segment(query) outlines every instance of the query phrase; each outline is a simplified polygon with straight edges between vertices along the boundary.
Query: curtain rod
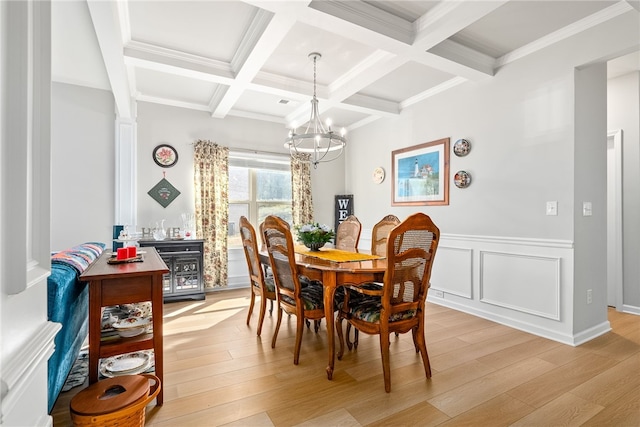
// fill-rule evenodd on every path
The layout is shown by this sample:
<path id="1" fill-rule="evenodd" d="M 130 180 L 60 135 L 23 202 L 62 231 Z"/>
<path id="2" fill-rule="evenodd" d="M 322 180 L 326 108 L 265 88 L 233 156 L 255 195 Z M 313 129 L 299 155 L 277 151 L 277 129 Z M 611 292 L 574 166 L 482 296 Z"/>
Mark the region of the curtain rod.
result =
<path id="1" fill-rule="evenodd" d="M 228 147 L 230 152 L 234 152 L 234 151 L 250 153 L 257 154 L 264 154 L 277 156 L 281 156 L 283 157 L 288 156 L 288 153 L 278 153 L 266 151 L 256 150 L 255 149 L 237 148 Z"/>
<path id="2" fill-rule="evenodd" d="M 229 149 L 229 151 L 236 151 L 257 154 L 263 154 L 281 156 L 288 156 L 288 153 L 279 153 L 259 150 L 243 148 L 235 147 L 233 147 L 223 146 Z M 197 143 L 193 142 L 188 144 L 190 145 L 194 145 Z M 217 145 L 221 145 L 222 144 L 214 143 Z"/>

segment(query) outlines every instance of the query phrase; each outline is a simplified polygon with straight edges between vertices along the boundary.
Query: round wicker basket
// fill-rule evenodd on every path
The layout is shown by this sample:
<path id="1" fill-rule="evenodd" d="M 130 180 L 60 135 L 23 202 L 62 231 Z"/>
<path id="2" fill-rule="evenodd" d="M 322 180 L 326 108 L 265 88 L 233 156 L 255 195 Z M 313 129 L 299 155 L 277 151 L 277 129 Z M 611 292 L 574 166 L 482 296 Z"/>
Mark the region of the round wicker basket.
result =
<path id="1" fill-rule="evenodd" d="M 70 404 L 72 422 L 74 426 L 123 427 L 134 427 L 145 426 L 145 407 L 159 394 L 161 387 L 160 380 L 153 374 L 141 374 L 139 375 L 127 375 L 106 379 L 93 384 L 73 397 Z M 155 385 L 149 386 L 149 380 L 153 380 Z"/>

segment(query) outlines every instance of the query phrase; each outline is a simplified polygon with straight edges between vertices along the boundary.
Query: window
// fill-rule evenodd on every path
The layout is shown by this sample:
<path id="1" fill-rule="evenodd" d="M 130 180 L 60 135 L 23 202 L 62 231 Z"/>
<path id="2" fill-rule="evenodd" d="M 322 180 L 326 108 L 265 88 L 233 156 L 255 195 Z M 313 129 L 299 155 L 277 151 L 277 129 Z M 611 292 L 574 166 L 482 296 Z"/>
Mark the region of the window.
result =
<path id="1" fill-rule="evenodd" d="M 228 247 L 241 246 L 241 240 L 239 232 L 239 220 L 241 216 L 246 216 L 252 224 L 258 233 L 260 223 L 269 215 L 276 215 L 291 223 L 292 219 L 292 196 L 290 162 L 289 157 L 271 155 L 239 153 L 231 152 L 229 156 L 229 214 Z"/>

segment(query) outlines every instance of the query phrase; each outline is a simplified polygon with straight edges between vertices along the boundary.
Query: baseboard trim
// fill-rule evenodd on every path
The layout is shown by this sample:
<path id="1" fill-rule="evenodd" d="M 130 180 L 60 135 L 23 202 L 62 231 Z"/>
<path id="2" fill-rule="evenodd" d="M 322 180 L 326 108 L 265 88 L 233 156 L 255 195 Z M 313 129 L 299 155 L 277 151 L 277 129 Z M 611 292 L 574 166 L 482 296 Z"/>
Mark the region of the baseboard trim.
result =
<path id="1" fill-rule="evenodd" d="M 574 346 L 578 346 L 589 341 L 610 331 L 611 331 L 610 321 L 605 321 L 593 327 L 574 335 Z"/>
<path id="2" fill-rule="evenodd" d="M 622 308 L 622 312 L 636 315 L 640 315 L 640 307 L 623 304 Z"/>
<path id="3" fill-rule="evenodd" d="M 427 299 L 428 302 L 450 308 L 492 321 L 503 325 L 564 344 L 569 345 L 574 347 L 599 336 L 611 330 L 610 326 L 608 321 L 595 327 L 576 335 L 563 334 L 552 330 L 516 320 L 489 312 L 458 304 L 450 300 L 429 295 Z"/>

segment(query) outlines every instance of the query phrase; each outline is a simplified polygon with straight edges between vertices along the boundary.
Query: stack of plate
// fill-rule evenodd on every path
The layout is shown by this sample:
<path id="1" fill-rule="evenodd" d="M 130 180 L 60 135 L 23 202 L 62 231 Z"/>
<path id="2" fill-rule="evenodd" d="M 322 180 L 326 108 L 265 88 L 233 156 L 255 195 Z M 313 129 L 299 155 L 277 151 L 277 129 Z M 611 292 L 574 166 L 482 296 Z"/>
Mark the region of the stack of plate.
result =
<path id="1" fill-rule="evenodd" d="M 103 376 L 111 378 L 116 376 L 125 375 L 136 375 L 144 372 L 152 366 L 154 361 L 152 356 L 149 352 L 141 351 L 140 352 L 136 352 L 119 355 L 103 359 L 100 365 L 100 372 Z"/>
<path id="2" fill-rule="evenodd" d="M 151 325 L 152 317 L 129 317 L 115 322 L 112 326 L 121 337 L 134 337 L 141 334 L 145 333 Z"/>

